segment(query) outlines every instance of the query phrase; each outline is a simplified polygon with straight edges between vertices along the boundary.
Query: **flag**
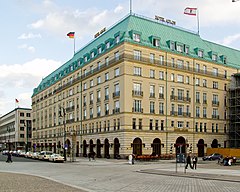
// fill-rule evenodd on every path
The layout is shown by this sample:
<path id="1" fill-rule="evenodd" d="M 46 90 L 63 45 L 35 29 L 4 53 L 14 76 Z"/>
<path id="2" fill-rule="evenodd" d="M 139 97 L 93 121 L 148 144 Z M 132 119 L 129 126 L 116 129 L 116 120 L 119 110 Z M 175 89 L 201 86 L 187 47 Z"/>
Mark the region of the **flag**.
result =
<path id="1" fill-rule="evenodd" d="M 184 14 L 195 16 L 197 15 L 197 8 L 191 8 L 187 7 L 186 9 L 185 7 Z"/>
<path id="2" fill-rule="evenodd" d="M 19 103 L 19 100 L 17 99 L 14 100 L 16 101 L 14 102 Z"/>
<path id="3" fill-rule="evenodd" d="M 70 32 L 66 35 L 70 38 L 74 38 L 74 36 L 75 32 Z"/>

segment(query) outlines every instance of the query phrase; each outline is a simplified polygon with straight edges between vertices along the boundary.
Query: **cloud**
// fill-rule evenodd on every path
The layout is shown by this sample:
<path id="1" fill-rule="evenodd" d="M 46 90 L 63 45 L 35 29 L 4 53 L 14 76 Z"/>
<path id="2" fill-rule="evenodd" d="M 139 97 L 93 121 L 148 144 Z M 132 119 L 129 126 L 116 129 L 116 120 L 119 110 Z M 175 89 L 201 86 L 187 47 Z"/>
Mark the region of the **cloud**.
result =
<path id="1" fill-rule="evenodd" d="M 29 34 L 24 33 L 17 38 L 19 39 L 30 39 L 41 38 L 43 37 L 39 34 L 27 33 Z"/>
<path id="2" fill-rule="evenodd" d="M 35 48 L 32 46 L 28 46 L 27 44 L 23 44 L 17 47 L 20 49 L 24 49 L 32 53 L 36 52 L 35 51 Z"/>
<path id="3" fill-rule="evenodd" d="M 220 42 L 225 45 L 229 46 L 230 45 L 236 41 L 239 41 L 240 39 L 240 32 L 239 34 L 231 35 L 226 37 L 221 41 Z"/>
<path id="4" fill-rule="evenodd" d="M 0 85 L 1 89 L 0 94 L 0 113 L 4 114 L 14 109 L 15 101 L 16 97 L 20 102 L 20 107 L 31 107 L 31 100 L 32 90 L 37 87 L 43 77 L 48 75 L 57 68 L 61 66 L 61 62 L 52 60 L 44 59 L 40 59 L 38 58 L 31 61 L 21 64 L 14 64 L 10 65 L 4 64 L 0 65 Z"/>

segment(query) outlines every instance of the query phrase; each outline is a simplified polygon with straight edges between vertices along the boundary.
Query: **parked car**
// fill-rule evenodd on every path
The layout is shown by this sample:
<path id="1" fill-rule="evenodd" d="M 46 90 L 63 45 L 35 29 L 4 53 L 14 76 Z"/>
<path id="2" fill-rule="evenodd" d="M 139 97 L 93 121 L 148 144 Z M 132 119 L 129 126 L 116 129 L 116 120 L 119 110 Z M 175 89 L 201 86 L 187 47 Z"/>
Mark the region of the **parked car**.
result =
<path id="1" fill-rule="evenodd" d="M 41 160 L 49 160 L 50 155 L 54 154 L 53 153 L 49 151 L 41 151 L 38 155 L 38 159 Z"/>
<path id="2" fill-rule="evenodd" d="M 209 161 L 214 160 L 220 160 L 222 157 L 222 155 L 218 153 L 214 153 L 208 156 L 204 156 L 202 159 L 204 160 L 202 161 L 211 160 Z"/>
<path id="3" fill-rule="evenodd" d="M 59 154 L 52 153 L 54 154 L 50 155 L 49 160 L 49 161 L 56 162 L 64 162 L 64 157 Z"/>
<path id="4" fill-rule="evenodd" d="M 34 159 L 38 159 L 39 152 L 35 152 L 33 153 L 31 158 Z"/>

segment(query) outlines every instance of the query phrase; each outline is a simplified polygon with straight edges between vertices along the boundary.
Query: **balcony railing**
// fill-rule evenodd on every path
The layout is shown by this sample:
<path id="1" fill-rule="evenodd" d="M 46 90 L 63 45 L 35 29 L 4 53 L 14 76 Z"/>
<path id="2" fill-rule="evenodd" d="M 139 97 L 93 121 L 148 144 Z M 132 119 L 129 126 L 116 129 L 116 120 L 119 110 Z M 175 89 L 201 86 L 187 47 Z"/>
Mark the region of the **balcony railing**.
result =
<path id="1" fill-rule="evenodd" d="M 141 91 L 133 90 L 132 93 L 133 96 L 138 96 L 143 97 L 143 91 Z"/>
<path id="2" fill-rule="evenodd" d="M 134 108 L 133 106 L 132 111 L 133 112 L 143 113 L 143 108 Z"/>

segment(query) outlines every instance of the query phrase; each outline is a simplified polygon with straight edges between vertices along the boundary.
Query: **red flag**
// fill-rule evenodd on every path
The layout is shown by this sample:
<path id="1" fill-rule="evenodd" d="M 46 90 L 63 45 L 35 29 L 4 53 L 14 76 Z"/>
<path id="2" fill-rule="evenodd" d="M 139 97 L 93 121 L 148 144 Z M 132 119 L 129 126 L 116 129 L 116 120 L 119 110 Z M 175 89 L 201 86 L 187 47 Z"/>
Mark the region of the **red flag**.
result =
<path id="1" fill-rule="evenodd" d="M 19 103 L 19 100 L 17 99 L 14 100 L 16 101 L 14 102 Z"/>
<path id="2" fill-rule="evenodd" d="M 187 7 L 186 9 L 185 7 L 184 14 L 195 16 L 197 15 L 197 8 L 191 8 Z"/>

